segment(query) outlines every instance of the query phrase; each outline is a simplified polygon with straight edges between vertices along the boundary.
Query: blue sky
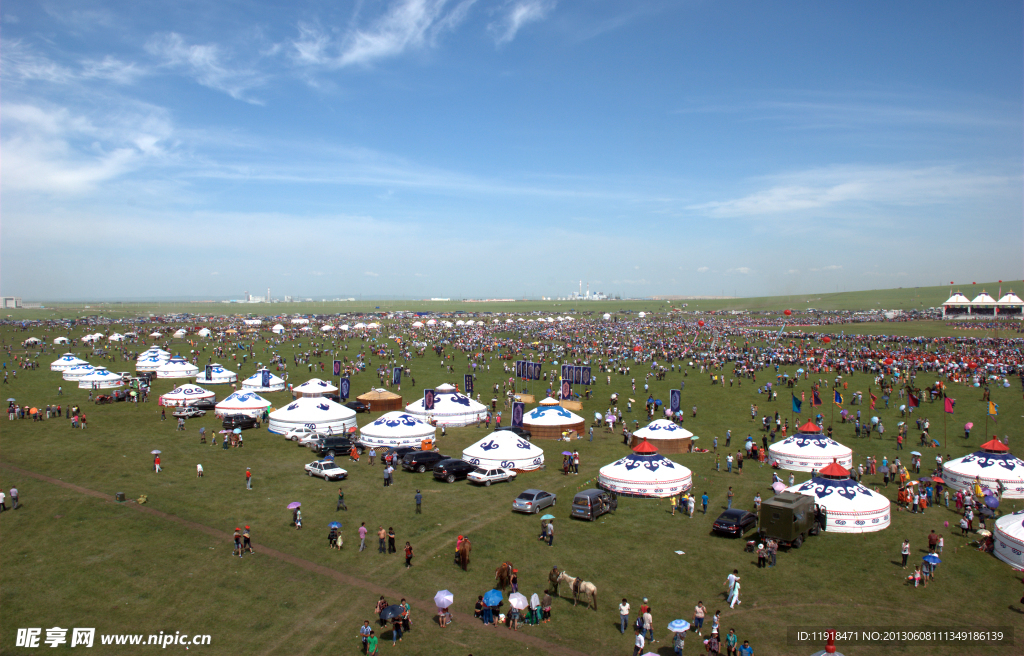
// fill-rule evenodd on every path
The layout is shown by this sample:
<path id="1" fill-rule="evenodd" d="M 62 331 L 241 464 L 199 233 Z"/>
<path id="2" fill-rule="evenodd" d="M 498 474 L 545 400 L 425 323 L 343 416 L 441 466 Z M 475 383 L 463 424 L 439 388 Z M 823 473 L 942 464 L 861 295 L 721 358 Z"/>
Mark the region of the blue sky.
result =
<path id="1" fill-rule="evenodd" d="M 1019 279 L 1024 276 L 1022 174 L 1022 8 L 1020 3 L 620 2 L 597 0 L 369 0 L 353 2 L 8 2 L 0 8 L 2 74 L 1 293 L 41 299 L 237 296 L 270 287 L 276 296 L 536 297 L 566 294 L 582 280 L 611 294 L 757 295 L 943 284 L 951 280 Z"/>

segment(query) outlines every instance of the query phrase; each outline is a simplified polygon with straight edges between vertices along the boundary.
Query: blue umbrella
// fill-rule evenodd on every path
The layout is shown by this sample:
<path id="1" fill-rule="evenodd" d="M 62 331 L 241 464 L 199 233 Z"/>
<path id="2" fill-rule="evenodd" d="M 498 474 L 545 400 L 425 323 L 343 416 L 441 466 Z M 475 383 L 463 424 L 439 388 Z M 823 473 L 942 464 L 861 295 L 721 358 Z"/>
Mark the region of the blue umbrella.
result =
<path id="1" fill-rule="evenodd" d="M 503 594 L 500 590 L 492 589 L 485 593 L 483 600 L 485 605 L 493 607 L 499 605 L 503 600 Z"/>
<path id="2" fill-rule="evenodd" d="M 339 522 L 332 522 L 329 524 L 329 528 L 338 528 L 338 529 L 342 528 L 342 524 Z"/>
<path id="3" fill-rule="evenodd" d="M 796 370 L 799 375 L 800 373 L 804 373 L 804 369 L 800 368 Z"/>
<path id="4" fill-rule="evenodd" d="M 941 562 L 940 558 L 936 554 L 930 553 L 924 556 L 923 560 L 931 564 L 940 564 Z"/>
<path id="5" fill-rule="evenodd" d="M 999 499 L 993 495 L 984 497 L 984 502 L 987 507 L 994 510 L 999 507 Z"/>
<path id="6" fill-rule="evenodd" d="M 677 619 L 669 623 L 668 629 L 674 633 L 679 633 L 684 632 L 690 629 L 690 624 L 686 621 L 682 619 Z"/>

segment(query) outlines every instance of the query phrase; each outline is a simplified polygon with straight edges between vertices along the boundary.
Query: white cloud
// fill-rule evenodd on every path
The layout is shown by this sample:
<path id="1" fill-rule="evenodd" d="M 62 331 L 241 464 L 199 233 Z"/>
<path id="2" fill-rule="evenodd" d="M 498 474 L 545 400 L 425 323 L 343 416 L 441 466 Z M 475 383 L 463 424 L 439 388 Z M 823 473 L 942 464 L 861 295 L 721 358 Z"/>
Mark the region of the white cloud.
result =
<path id="1" fill-rule="evenodd" d="M 731 268 L 726 271 L 726 273 L 737 273 L 745 275 L 750 273 L 754 270 L 748 267 L 738 267 L 736 268 Z"/>
<path id="2" fill-rule="evenodd" d="M 364 275 L 370 277 L 379 277 L 379 274 L 375 272 L 370 271 L 366 271 L 365 273 L 364 271 Z"/>
<path id="3" fill-rule="evenodd" d="M 704 273 L 710 270 L 710 268 L 706 266 L 702 266 L 697 268 L 697 272 L 702 273 Z"/>
<path id="4" fill-rule="evenodd" d="M 522 27 L 530 23 L 543 20 L 555 6 L 555 0 L 517 0 L 508 5 L 508 8 L 499 19 L 489 25 L 489 29 L 495 37 L 497 45 L 503 45 L 512 41 Z"/>
<path id="5" fill-rule="evenodd" d="M 799 274 L 800 272 L 800 270 L 796 269 L 791 269 L 786 272 L 789 274 Z"/>
<path id="6" fill-rule="evenodd" d="M 223 92 L 236 99 L 255 104 L 262 104 L 258 100 L 248 97 L 248 91 L 265 83 L 262 74 L 246 68 L 234 68 L 225 62 L 226 56 L 218 44 L 190 45 L 178 34 L 173 32 L 153 37 L 146 45 L 146 50 L 163 61 L 169 67 L 186 70 L 200 85 Z"/>
<path id="7" fill-rule="evenodd" d="M 810 268 L 809 271 L 814 272 L 832 271 L 841 270 L 843 267 L 840 265 L 828 265 L 823 267 L 817 268 Z"/>

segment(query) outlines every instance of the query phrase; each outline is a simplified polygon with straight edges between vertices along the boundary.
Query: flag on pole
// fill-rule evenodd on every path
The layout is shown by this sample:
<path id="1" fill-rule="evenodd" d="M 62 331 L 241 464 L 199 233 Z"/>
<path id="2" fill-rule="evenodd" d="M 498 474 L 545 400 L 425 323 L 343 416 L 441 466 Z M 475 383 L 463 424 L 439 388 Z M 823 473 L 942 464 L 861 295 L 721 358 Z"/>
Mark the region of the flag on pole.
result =
<path id="1" fill-rule="evenodd" d="M 839 406 L 842 407 L 843 402 L 843 398 L 839 391 L 835 389 L 834 396 L 834 403 Z"/>
<path id="2" fill-rule="evenodd" d="M 908 405 L 912 408 L 919 407 L 920 402 L 919 398 L 914 395 L 913 392 L 908 391 Z"/>
<path id="3" fill-rule="evenodd" d="M 792 395 L 792 409 L 794 413 L 801 413 L 802 402 L 795 397 L 795 395 Z"/>
<path id="4" fill-rule="evenodd" d="M 812 406 L 818 407 L 822 405 L 822 401 L 818 391 L 814 391 L 812 399 Z"/>
<path id="5" fill-rule="evenodd" d="M 870 400 L 870 409 L 874 410 L 876 406 L 877 397 L 873 393 L 869 392 Z"/>
<path id="6" fill-rule="evenodd" d="M 955 400 L 948 397 L 944 399 L 944 412 L 951 414 L 954 412 Z"/>
<path id="7" fill-rule="evenodd" d="M 993 422 L 995 422 L 998 415 L 998 405 L 993 402 L 989 401 L 989 406 L 988 413 L 992 418 Z"/>

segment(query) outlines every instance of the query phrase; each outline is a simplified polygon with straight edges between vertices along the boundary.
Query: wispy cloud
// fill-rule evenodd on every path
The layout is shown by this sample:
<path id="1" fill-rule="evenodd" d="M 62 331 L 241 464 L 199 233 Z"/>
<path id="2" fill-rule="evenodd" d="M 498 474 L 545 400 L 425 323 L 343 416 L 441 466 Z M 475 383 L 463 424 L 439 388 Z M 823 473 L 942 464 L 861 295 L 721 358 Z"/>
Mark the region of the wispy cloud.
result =
<path id="1" fill-rule="evenodd" d="M 248 92 L 265 84 L 264 75 L 256 70 L 243 67 L 234 67 L 226 61 L 230 58 L 218 44 L 196 45 L 189 45 L 180 34 L 172 32 L 152 37 L 146 45 L 146 50 L 159 59 L 167 66 L 184 71 L 193 77 L 199 84 L 227 94 L 233 98 L 255 104 L 263 104 L 258 100 L 251 97 Z"/>
<path id="2" fill-rule="evenodd" d="M 373 278 L 379 277 L 379 274 L 375 272 L 370 271 L 366 271 L 365 270 L 364 275 L 370 277 L 375 277 Z"/>
<path id="3" fill-rule="evenodd" d="M 827 266 L 815 268 L 810 268 L 809 271 L 814 272 L 834 271 L 841 270 L 843 267 L 840 265 L 827 265 Z"/>
<path id="4" fill-rule="evenodd" d="M 753 270 L 748 267 L 738 267 L 736 268 L 731 268 L 726 271 L 726 273 L 737 273 L 745 275 L 750 274 Z"/>
<path id="5" fill-rule="evenodd" d="M 704 273 L 710 270 L 711 269 L 707 266 L 702 266 L 697 268 L 697 272 L 700 273 Z"/>
<path id="6" fill-rule="evenodd" d="M 494 36 L 497 45 L 504 45 L 514 40 L 520 29 L 527 24 L 543 20 L 554 8 L 556 4 L 555 0 L 516 0 L 507 4 L 498 20 L 491 23 L 488 28 Z"/>

